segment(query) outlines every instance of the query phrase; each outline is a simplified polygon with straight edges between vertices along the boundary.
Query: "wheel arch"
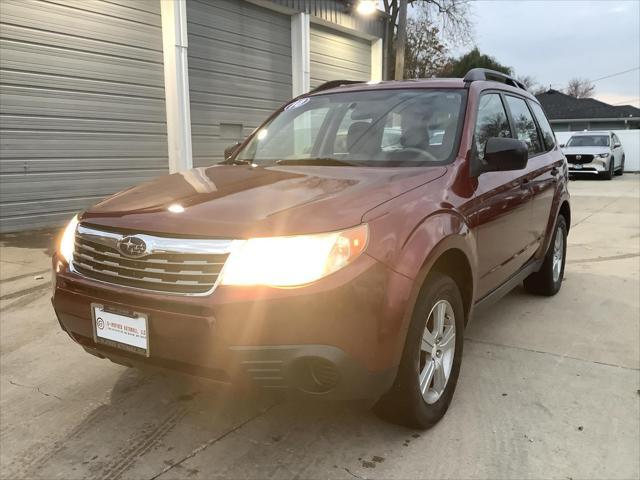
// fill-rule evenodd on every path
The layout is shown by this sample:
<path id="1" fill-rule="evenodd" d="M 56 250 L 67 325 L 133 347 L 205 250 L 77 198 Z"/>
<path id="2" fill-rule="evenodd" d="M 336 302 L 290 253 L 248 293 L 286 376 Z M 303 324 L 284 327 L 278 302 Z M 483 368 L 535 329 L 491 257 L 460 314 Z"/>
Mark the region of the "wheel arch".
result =
<path id="1" fill-rule="evenodd" d="M 471 264 L 467 256 L 461 249 L 453 247 L 446 250 L 438 256 L 429 269 L 425 281 L 430 272 L 438 272 L 450 276 L 457 285 L 462 296 L 465 313 L 465 327 L 468 323 L 473 302 L 474 280 Z"/>
<path id="2" fill-rule="evenodd" d="M 565 219 L 567 228 L 567 232 L 569 231 L 571 223 L 571 211 L 569 203 L 567 200 L 564 200 L 560 207 L 559 211 L 559 215 L 562 215 Z"/>

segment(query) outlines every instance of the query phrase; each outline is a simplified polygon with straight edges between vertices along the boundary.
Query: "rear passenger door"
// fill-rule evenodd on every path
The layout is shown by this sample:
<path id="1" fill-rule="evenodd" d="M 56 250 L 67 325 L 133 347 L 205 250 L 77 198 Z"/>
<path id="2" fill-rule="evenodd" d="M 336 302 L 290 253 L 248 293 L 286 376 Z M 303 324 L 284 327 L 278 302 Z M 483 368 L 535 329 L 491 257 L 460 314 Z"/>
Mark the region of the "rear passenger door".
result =
<path id="1" fill-rule="evenodd" d="M 479 278 L 478 297 L 483 297 L 499 286 L 520 269 L 532 253 L 530 249 L 531 199 L 531 191 L 526 181 L 527 169 L 512 171 L 486 172 L 477 177 L 478 185 L 478 199 L 477 222 Z M 492 137 L 515 137 L 509 121 L 502 94 L 492 91 L 481 94 L 474 133 L 474 162 L 482 162 L 486 141 Z"/>
<path id="2" fill-rule="evenodd" d="M 517 137 L 527 143 L 529 149 L 528 172 L 526 179 L 532 194 L 532 221 L 528 228 L 529 232 L 529 241 L 535 245 L 536 249 L 544 244 L 545 234 L 549 231 L 555 219 L 552 219 L 552 208 L 559 177 L 562 173 L 563 156 L 559 149 L 555 148 L 556 144 L 553 132 L 540 105 L 530 100 L 507 94 L 506 99 Z"/>

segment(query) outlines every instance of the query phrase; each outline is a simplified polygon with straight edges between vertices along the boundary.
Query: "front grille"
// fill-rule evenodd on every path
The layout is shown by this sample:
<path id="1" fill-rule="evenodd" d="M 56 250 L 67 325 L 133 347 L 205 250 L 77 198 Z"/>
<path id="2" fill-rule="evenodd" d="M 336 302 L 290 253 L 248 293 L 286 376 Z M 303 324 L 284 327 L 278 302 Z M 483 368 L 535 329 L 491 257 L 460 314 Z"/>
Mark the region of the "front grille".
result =
<path id="1" fill-rule="evenodd" d="M 570 155 L 566 155 L 566 156 L 568 163 L 577 164 L 583 164 L 590 163 L 593 161 L 594 157 L 593 155 L 589 155 L 587 154 L 583 155 L 569 154 Z M 579 155 L 580 159 L 577 158 Z"/>
<path id="2" fill-rule="evenodd" d="M 76 237 L 73 265 L 74 270 L 85 277 L 116 285 L 158 292 L 177 294 L 206 294 L 213 289 L 228 256 L 228 252 L 220 253 L 202 252 L 194 253 L 192 248 L 190 252 L 169 251 L 165 247 L 159 251 L 152 251 L 141 258 L 130 258 L 122 254 L 117 247 L 118 242 L 124 235 L 102 232 L 79 227 Z M 175 239 L 175 249 L 177 250 L 189 240 Z M 165 244 L 172 240 L 163 238 Z M 199 244 L 202 249 L 203 242 L 199 240 Z M 158 237 L 140 236 L 148 238 Z"/>

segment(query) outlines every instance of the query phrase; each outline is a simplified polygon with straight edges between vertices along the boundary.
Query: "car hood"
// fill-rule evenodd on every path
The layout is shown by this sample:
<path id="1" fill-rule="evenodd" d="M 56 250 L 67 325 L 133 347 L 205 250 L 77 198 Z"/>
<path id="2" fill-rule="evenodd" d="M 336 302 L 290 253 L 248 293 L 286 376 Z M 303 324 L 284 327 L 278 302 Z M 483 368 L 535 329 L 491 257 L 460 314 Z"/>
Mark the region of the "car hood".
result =
<path id="1" fill-rule="evenodd" d="M 566 155 L 577 155 L 582 154 L 582 155 L 586 154 L 595 155 L 605 153 L 610 153 L 609 147 L 604 147 L 599 146 L 595 147 L 566 147 L 562 149 L 563 153 Z"/>
<path id="2" fill-rule="evenodd" d="M 315 166 L 282 166 L 264 167 L 217 165 L 160 177 L 112 196 L 81 214 L 82 223 L 139 232 L 209 237 L 246 238 L 254 236 L 285 235 L 336 230 L 358 225 L 367 211 L 411 189 L 441 177 L 446 171 L 446 167 L 408 168 L 335 167 Z M 167 209 L 174 204 L 180 205 L 182 211 L 174 213 Z"/>

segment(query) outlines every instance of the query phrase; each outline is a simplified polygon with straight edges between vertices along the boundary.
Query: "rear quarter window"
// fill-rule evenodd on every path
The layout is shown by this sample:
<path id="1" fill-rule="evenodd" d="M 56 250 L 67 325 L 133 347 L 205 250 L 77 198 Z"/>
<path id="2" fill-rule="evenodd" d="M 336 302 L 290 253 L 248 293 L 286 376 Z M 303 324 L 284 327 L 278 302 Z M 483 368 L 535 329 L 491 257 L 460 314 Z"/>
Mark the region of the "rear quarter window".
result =
<path id="1" fill-rule="evenodd" d="M 516 138 L 525 142 L 528 148 L 529 154 L 531 156 L 541 153 L 544 149 L 542 147 L 536 124 L 530 111 L 524 99 L 508 95 L 505 98 L 510 111 L 514 126 Z"/>
<path id="2" fill-rule="evenodd" d="M 546 149 L 550 150 L 554 148 L 556 144 L 555 136 L 548 120 L 541 106 L 534 102 L 528 102 L 540 127 Z"/>

